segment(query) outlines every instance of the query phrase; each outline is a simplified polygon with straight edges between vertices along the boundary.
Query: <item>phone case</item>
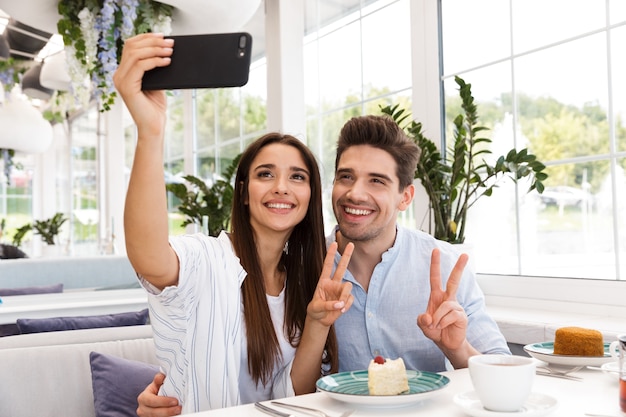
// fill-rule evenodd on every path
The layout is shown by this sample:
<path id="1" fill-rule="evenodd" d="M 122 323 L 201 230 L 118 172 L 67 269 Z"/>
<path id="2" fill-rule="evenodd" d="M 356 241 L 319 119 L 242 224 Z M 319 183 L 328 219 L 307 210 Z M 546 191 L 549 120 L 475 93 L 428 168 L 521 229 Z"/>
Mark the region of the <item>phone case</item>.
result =
<path id="1" fill-rule="evenodd" d="M 175 36 L 168 37 L 174 39 L 174 48 L 170 65 L 156 68 L 145 73 L 142 80 L 142 90 L 160 90 L 206 88 L 240 87 L 246 84 L 248 80 L 251 55 L 252 39 L 251 34 L 244 32 L 231 33 Z"/>

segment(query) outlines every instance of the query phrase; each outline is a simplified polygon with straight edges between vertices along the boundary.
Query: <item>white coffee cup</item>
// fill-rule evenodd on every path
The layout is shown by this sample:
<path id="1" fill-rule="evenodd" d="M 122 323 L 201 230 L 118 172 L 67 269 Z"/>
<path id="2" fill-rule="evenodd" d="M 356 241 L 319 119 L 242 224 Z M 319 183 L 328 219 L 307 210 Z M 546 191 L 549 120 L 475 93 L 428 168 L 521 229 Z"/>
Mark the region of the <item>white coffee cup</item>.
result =
<path id="1" fill-rule="evenodd" d="M 469 372 L 475 390 L 484 408 L 488 410 L 500 412 L 512 412 L 520 410 L 530 395 L 536 370 L 534 360 L 528 357 L 512 355 L 486 354 L 469 357 Z"/>
<path id="2" fill-rule="evenodd" d="M 610 343 L 609 348 L 610 355 L 617 360 L 619 360 L 621 355 L 620 352 L 620 344 L 619 340 L 617 340 Z M 620 335 L 619 334 L 618 339 L 626 339 L 626 334 L 624 335 Z"/>

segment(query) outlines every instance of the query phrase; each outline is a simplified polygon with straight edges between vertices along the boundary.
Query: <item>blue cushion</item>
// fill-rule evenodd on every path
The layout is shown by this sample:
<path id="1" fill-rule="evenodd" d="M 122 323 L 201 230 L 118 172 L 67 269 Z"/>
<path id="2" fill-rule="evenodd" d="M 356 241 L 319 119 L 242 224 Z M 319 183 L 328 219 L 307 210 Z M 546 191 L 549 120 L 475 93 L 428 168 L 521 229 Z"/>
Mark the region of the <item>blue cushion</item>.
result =
<path id="1" fill-rule="evenodd" d="M 94 404 L 96 417 L 123 417 L 128 416 L 136 417 L 136 410 L 138 406 L 137 397 L 152 381 L 159 369 L 157 365 L 127 359 L 91 351 L 90 358 Z"/>
<path id="2" fill-rule="evenodd" d="M 14 323 L 10 323 L 8 324 L 0 324 L 0 337 L 18 335 L 20 334 L 19 329 L 18 329 L 16 324 Z"/>
<path id="3" fill-rule="evenodd" d="M 139 325 L 145 325 L 148 320 L 148 309 L 141 310 L 143 311 L 104 315 L 67 317 L 63 317 L 36 319 L 17 319 L 17 326 L 21 334 L 81 329 L 111 327 Z"/>
<path id="4" fill-rule="evenodd" d="M 35 294 L 55 293 L 59 293 L 63 292 L 63 286 L 64 285 L 61 283 L 43 286 L 34 286 L 15 288 L 0 288 L 0 296 L 26 295 Z"/>

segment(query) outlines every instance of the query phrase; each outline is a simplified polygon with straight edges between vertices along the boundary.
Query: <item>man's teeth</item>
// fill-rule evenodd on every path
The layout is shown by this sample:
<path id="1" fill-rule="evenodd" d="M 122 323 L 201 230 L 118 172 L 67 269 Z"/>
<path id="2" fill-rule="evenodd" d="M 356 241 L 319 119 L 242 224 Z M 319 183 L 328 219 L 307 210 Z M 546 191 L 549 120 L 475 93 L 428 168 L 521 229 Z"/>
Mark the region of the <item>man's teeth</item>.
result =
<path id="1" fill-rule="evenodd" d="M 267 206 L 269 208 L 284 209 L 288 209 L 292 207 L 292 205 L 288 204 L 282 204 L 284 203 L 279 204 L 273 203 L 268 203 Z"/>
<path id="2" fill-rule="evenodd" d="M 348 214 L 359 215 L 367 215 L 371 213 L 371 211 L 369 210 L 360 209 L 348 208 L 346 206 L 345 210 Z"/>

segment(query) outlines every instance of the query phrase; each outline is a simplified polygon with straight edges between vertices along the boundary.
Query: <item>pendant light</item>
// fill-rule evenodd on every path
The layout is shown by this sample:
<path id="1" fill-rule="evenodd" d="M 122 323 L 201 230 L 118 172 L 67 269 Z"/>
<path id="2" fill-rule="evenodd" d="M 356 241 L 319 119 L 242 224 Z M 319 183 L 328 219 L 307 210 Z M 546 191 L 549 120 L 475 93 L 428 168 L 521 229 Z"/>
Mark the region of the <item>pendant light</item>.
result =
<path id="1" fill-rule="evenodd" d="M 49 89 L 63 91 L 67 91 L 70 89 L 71 79 L 68 72 L 65 49 L 62 51 L 46 58 L 42 66 L 39 80 L 42 86 Z"/>
<path id="2" fill-rule="evenodd" d="M 262 0 L 232 0 L 228 1 L 218 0 L 161 0 L 162 3 L 168 4 L 174 7 L 172 14 L 172 35 L 182 35 L 198 33 L 209 33 L 232 32 L 241 30 L 245 24 L 249 22 L 259 8 Z"/>
<path id="3" fill-rule="evenodd" d="M 7 60 L 10 56 L 10 46 L 4 34 L 0 34 L 0 60 Z"/>
<path id="4" fill-rule="evenodd" d="M 41 153 L 46 151 L 52 143 L 53 137 L 53 130 L 51 125 L 43 116 L 40 111 L 31 105 L 27 100 L 18 98 L 16 94 L 11 94 L 10 98 L 5 99 L 4 103 L 0 107 L 0 148 L 5 149 L 12 149 L 23 152 L 30 153 Z"/>
<path id="5" fill-rule="evenodd" d="M 30 97 L 35 99 L 46 100 L 50 99 L 54 91 L 54 90 L 42 86 L 40 80 L 40 76 L 43 64 L 39 63 L 31 67 L 23 76 L 21 86 L 23 93 Z"/>

